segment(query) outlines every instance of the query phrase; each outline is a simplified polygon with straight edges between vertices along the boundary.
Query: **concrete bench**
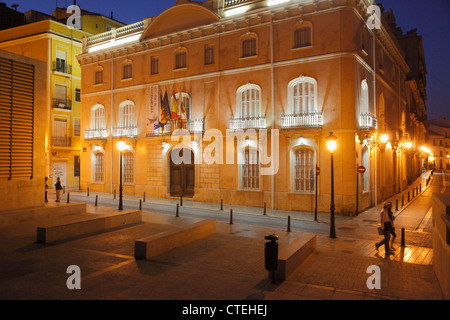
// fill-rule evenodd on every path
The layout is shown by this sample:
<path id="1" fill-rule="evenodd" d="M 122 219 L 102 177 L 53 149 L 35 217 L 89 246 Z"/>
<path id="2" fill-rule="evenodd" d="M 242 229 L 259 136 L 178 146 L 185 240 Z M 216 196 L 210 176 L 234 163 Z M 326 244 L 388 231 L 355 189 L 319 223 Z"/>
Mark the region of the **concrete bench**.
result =
<path id="1" fill-rule="evenodd" d="M 67 219 L 62 219 L 58 222 L 52 223 L 37 227 L 37 243 L 49 243 L 74 237 L 84 235 L 100 232 L 126 225 L 139 223 L 142 222 L 142 212 L 137 210 L 101 215 L 92 215 Z"/>
<path id="2" fill-rule="evenodd" d="M 302 234 L 302 235 L 287 245 L 283 247 L 279 250 L 278 259 L 278 266 L 275 272 L 275 279 L 280 280 L 284 280 L 302 263 L 308 258 L 310 254 L 316 250 L 316 242 L 317 236 L 312 234 Z"/>
<path id="3" fill-rule="evenodd" d="M 204 220 L 199 222 L 179 227 L 144 238 L 135 240 L 135 259 L 148 259 L 175 248 L 180 247 L 194 241 L 208 236 L 216 232 L 216 220 Z"/>

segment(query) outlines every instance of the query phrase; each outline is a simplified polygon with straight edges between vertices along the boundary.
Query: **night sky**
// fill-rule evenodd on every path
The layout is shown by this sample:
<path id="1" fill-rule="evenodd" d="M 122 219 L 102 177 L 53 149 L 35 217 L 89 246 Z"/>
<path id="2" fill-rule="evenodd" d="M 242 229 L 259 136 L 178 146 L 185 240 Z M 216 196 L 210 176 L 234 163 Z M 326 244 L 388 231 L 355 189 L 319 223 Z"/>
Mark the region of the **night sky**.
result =
<path id="1" fill-rule="evenodd" d="M 418 29 L 418 35 L 422 35 L 427 68 L 427 92 L 428 96 L 427 105 L 429 119 L 444 117 L 450 120 L 450 66 L 449 62 L 450 44 L 449 38 L 450 26 L 450 0 L 381 0 L 386 11 L 392 8 L 396 17 L 397 24 L 401 27 L 404 33 L 413 29 Z M 157 15 L 174 4 L 176 0 L 130 0 L 126 1 L 120 0 L 99 1 L 85 0 L 77 0 L 77 4 L 85 10 L 100 13 L 109 17 L 112 11 L 116 20 L 129 24 L 140 21 L 144 18 Z M 60 7 L 66 7 L 73 4 L 73 0 L 13 0 L 0 0 L 7 3 L 10 8 L 12 4 L 19 4 L 18 11 L 24 12 L 31 9 L 51 14 L 57 4 Z"/>

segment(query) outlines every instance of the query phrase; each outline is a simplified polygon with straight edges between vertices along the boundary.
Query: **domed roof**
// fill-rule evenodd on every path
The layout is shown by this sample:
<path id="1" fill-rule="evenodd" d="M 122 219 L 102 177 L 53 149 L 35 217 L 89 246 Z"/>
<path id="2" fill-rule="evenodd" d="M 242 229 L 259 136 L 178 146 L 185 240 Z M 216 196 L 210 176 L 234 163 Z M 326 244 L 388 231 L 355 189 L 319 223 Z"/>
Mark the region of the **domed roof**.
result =
<path id="1" fill-rule="evenodd" d="M 178 3 L 164 11 L 153 20 L 144 31 L 140 40 L 156 37 L 193 28 L 211 24 L 219 21 L 219 17 L 215 13 L 199 4 L 190 2 L 178 1 L 176 2 Z"/>

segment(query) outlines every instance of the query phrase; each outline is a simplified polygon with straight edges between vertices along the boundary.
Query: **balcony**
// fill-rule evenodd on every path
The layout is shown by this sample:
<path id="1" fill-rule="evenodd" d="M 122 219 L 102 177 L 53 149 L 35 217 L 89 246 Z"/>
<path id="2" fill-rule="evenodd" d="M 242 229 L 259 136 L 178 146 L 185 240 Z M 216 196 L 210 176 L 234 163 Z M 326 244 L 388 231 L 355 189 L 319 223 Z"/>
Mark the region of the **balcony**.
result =
<path id="1" fill-rule="evenodd" d="M 364 113 L 360 114 L 360 124 L 361 130 L 366 130 L 377 129 L 377 120 L 375 116 L 373 114 L 369 113 Z"/>
<path id="2" fill-rule="evenodd" d="M 108 136 L 108 130 L 106 129 L 88 129 L 84 131 L 84 136 L 85 140 L 103 140 L 107 138 Z"/>
<path id="3" fill-rule="evenodd" d="M 53 61 L 52 65 L 52 69 L 54 72 L 58 72 L 66 74 L 71 74 L 72 72 L 72 66 L 64 62 L 60 61 Z"/>
<path id="4" fill-rule="evenodd" d="M 52 139 L 52 146 L 55 147 L 60 147 L 64 148 L 71 147 L 71 137 L 65 137 L 57 136 L 53 136 Z"/>
<path id="5" fill-rule="evenodd" d="M 55 109 L 61 109 L 68 110 L 72 110 L 71 100 L 65 99 L 53 98 L 52 107 Z"/>
<path id="6" fill-rule="evenodd" d="M 138 134 L 138 130 L 137 126 L 131 126 L 129 127 L 123 127 L 113 128 L 112 131 L 112 137 L 115 138 L 120 138 L 124 137 L 131 138 L 135 138 Z"/>
<path id="7" fill-rule="evenodd" d="M 281 129 L 302 129 L 321 128 L 323 124 L 323 115 L 320 111 L 315 113 L 295 114 L 281 114 Z"/>
<path id="8" fill-rule="evenodd" d="M 256 129 L 266 129 L 266 121 L 265 116 L 260 116 L 256 117 L 235 118 L 231 118 L 229 122 L 229 126 L 230 130 L 235 131 L 235 130 Z"/>

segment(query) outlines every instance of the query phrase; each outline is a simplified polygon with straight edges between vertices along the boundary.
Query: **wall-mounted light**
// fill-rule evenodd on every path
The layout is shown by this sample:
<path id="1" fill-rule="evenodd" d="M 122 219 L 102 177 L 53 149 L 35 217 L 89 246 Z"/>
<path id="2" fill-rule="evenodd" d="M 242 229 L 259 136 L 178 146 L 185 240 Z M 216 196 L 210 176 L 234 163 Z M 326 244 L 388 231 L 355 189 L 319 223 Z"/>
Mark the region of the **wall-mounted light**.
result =
<path id="1" fill-rule="evenodd" d="M 380 137 L 380 141 L 384 144 L 386 144 L 388 142 L 389 138 L 390 137 L 386 134 L 382 134 Z"/>

